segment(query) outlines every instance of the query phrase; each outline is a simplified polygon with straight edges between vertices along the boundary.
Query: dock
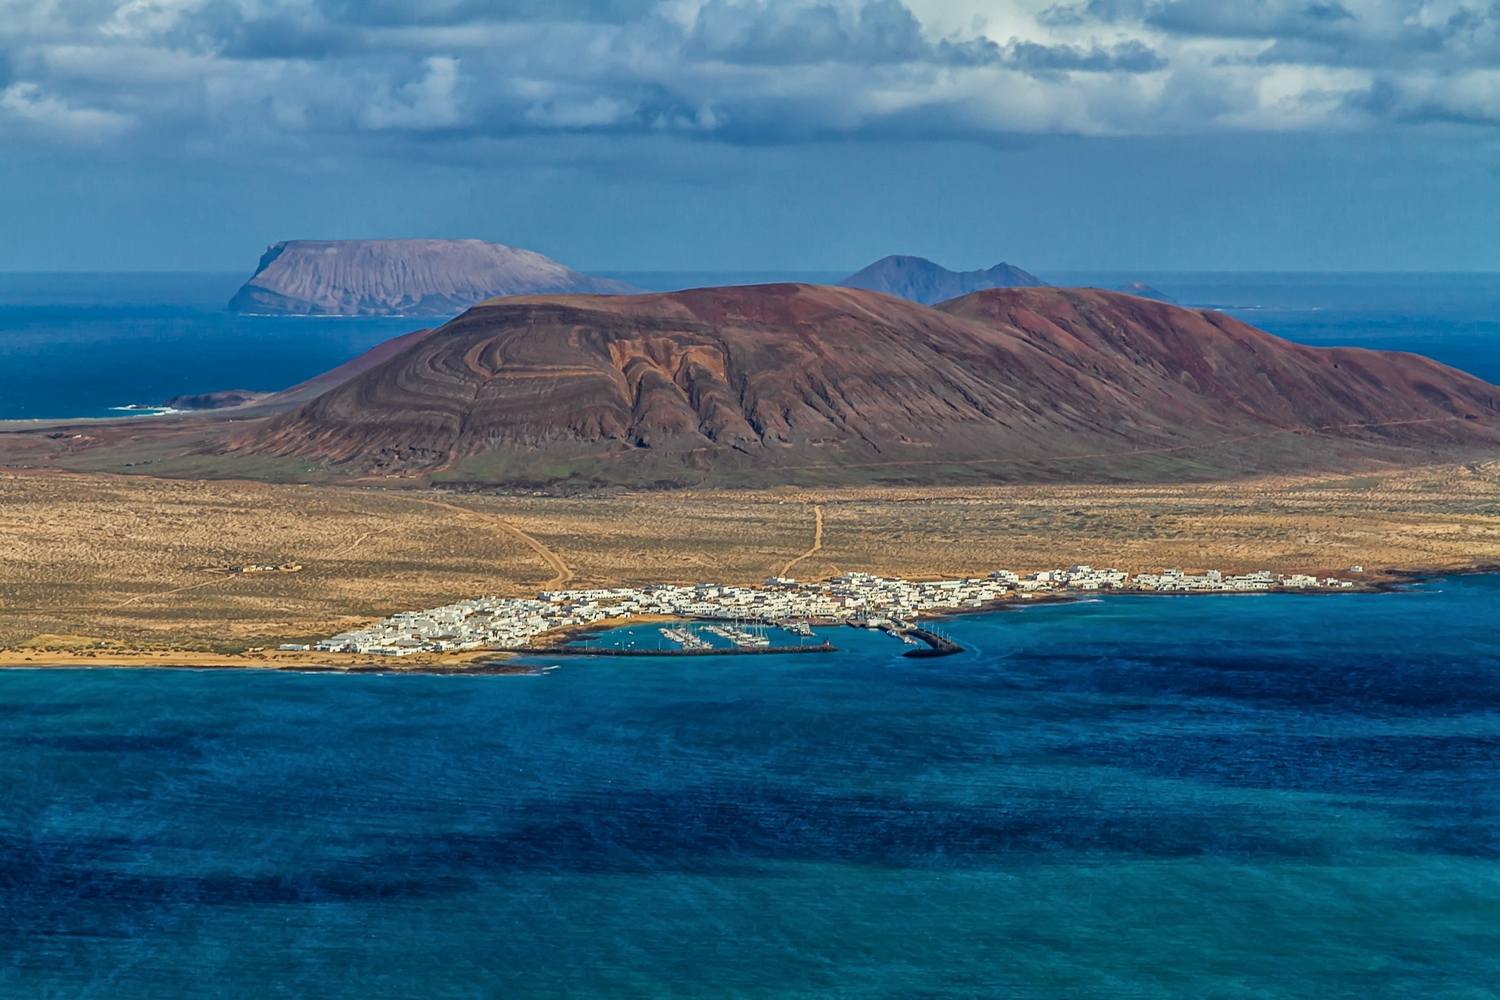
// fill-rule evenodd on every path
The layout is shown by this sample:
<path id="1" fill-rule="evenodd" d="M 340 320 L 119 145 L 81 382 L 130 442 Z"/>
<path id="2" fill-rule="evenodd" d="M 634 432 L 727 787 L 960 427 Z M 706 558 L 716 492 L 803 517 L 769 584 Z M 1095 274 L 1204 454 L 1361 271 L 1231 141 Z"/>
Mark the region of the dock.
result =
<path id="1" fill-rule="evenodd" d="M 662 636 L 685 650 L 700 651 L 714 648 L 711 643 L 692 633 L 691 629 L 683 628 L 670 628 L 664 627 L 657 630 Z"/>

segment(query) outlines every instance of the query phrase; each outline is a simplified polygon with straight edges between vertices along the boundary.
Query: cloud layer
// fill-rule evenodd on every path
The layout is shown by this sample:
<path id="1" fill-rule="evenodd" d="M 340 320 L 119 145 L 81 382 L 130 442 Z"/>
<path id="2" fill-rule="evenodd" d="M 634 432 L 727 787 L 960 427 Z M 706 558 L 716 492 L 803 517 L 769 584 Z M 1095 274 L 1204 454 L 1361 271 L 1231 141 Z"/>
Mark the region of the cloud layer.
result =
<path id="1" fill-rule="evenodd" d="M 136 143 L 223 150 L 374 142 L 452 151 L 486 141 L 538 133 L 670 134 L 766 145 L 842 135 L 988 137 L 1013 133 L 1185 134 L 1239 130 L 1360 129 L 1383 123 L 1455 122 L 1487 127 L 1500 121 L 1500 3 L 1472 0 L 748 0 L 0 0 L 0 140 L 94 145 Z"/>

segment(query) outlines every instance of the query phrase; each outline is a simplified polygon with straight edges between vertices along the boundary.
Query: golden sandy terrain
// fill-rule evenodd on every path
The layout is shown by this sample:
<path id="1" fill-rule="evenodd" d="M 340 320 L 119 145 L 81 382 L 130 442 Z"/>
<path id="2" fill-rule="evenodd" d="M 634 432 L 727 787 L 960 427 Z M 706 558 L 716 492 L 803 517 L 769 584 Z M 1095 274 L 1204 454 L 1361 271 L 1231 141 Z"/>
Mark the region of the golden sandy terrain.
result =
<path id="1" fill-rule="evenodd" d="M 917 579 L 979 574 L 1003 567 L 1021 572 L 1080 563 L 1139 571 L 1161 568 L 1329 572 L 1361 563 L 1369 580 L 1384 572 L 1461 569 L 1500 564 L 1500 462 L 1363 476 L 1275 478 L 1230 483 L 1149 487 L 1064 486 L 639 494 L 602 498 L 445 494 L 437 491 L 268 484 L 18 471 L 0 472 L 0 648 L 0 664 L 140 662 L 286 666 L 332 660 L 324 654 L 275 654 L 276 644 L 319 638 L 386 614 L 482 595 L 523 596 L 546 587 L 703 581 L 754 582 L 784 571 L 811 580 L 855 569 Z M 289 568 L 243 573 L 246 566 Z"/>

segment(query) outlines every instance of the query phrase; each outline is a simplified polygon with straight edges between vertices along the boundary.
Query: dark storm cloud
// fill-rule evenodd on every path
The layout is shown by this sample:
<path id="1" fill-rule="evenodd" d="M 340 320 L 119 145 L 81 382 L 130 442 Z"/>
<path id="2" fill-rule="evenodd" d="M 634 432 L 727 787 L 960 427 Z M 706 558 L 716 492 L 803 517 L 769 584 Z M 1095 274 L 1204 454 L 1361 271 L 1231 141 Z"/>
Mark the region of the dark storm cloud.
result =
<path id="1" fill-rule="evenodd" d="M 1155 5 L 1146 12 L 1145 23 L 1174 33 L 1210 37 L 1248 38 L 1343 37 L 1357 20 L 1342 4 L 1336 2 L 1284 3 L 1267 0 L 1176 0 L 1169 3 Z"/>
<path id="2" fill-rule="evenodd" d="M 351 55 L 363 48 L 358 34 L 340 26 L 309 22 L 282 16 L 247 20 L 241 17 L 234 18 L 233 23 L 225 24 L 219 37 L 223 44 L 218 53 L 224 58 L 253 60 L 268 59 L 322 60 L 335 56 Z"/>
<path id="3" fill-rule="evenodd" d="M 1026 42 L 1014 42 L 1007 54 L 1009 63 L 1030 73 L 1041 73 L 1071 71 L 1145 73 L 1165 68 L 1168 63 L 1149 47 L 1138 41 L 1129 41 L 1108 49 L 1097 47 L 1086 50 L 1079 47 L 1063 45 L 1049 46 Z"/>
<path id="4" fill-rule="evenodd" d="M 746 64 L 783 65 L 838 61 L 869 65 L 930 59 L 934 54 L 913 14 L 897 0 L 871 0 L 851 18 L 841 18 L 837 8 L 824 4 L 808 5 L 775 1 L 763 4 L 736 3 L 731 0 L 709 0 L 699 11 L 684 50 L 690 57 L 718 59 Z"/>
<path id="5" fill-rule="evenodd" d="M 646 17 L 657 5 L 656 0 L 456 0 L 319 0 L 315 7 L 330 21 L 350 25 L 387 27 L 434 26 L 455 26 L 487 22 L 494 23 L 552 21 L 578 21 L 622 25 Z"/>

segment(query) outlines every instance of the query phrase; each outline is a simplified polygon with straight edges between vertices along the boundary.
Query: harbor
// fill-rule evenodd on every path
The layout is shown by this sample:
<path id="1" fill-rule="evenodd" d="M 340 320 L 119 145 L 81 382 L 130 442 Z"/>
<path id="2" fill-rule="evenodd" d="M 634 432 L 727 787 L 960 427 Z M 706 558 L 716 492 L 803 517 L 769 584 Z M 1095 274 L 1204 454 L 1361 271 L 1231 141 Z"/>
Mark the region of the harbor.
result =
<path id="1" fill-rule="evenodd" d="M 771 625 L 756 623 L 695 622 L 684 621 L 652 627 L 623 626 L 603 631 L 574 632 L 566 641 L 533 648 L 551 654 L 595 656 L 680 656 L 819 653 L 839 651 L 826 637 L 815 643 L 800 641 L 816 637 L 809 622 L 784 622 Z M 919 658 L 939 657 L 963 652 L 963 648 L 939 631 L 936 625 L 917 627 L 900 620 L 878 618 L 841 624 L 882 632 L 910 647 L 903 656 Z M 798 638 L 797 644 L 774 640 L 768 632 L 778 631 Z M 613 645 L 598 641 L 613 636 Z"/>
<path id="2" fill-rule="evenodd" d="M 812 643 L 805 641 L 814 637 L 811 627 L 802 622 L 773 626 L 762 623 L 747 623 L 678 621 L 654 627 L 624 626 L 601 632 L 593 630 L 575 633 L 564 642 L 535 647 L 540 651 L 557 654 L 596 656 L 684 656 L 770 654 L 838 651 L 827 639 Z M 773 639 L 769 633 L 775 631 L 796 638 L 795 643 Z"/>

